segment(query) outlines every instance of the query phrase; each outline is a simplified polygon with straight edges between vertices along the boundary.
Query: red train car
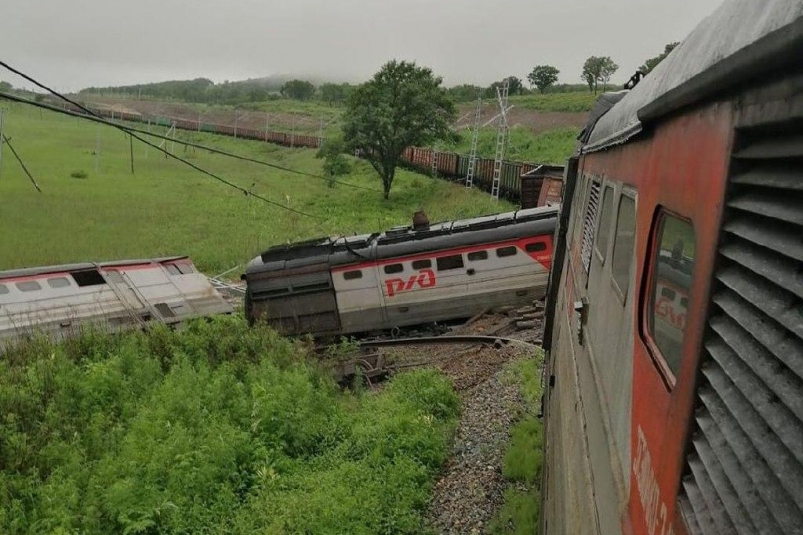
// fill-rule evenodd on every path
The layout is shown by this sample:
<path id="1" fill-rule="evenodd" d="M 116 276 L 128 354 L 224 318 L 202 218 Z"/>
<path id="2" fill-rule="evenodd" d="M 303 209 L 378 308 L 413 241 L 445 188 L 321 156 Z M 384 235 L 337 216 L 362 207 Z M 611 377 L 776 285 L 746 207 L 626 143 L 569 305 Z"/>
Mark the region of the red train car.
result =
<path id="1" fill-rule="evenodd" d="M 543 476 L 543 529 L 546 534 L 662 535 L 803 533 L 803 3 L 799 0 L 729 1 L 707 18 L 659 66 L 605 113 L 595 110 L 578 155 L 569 161 L 563 207 L 556 238 L 545 336 L 545 470 Z"/>

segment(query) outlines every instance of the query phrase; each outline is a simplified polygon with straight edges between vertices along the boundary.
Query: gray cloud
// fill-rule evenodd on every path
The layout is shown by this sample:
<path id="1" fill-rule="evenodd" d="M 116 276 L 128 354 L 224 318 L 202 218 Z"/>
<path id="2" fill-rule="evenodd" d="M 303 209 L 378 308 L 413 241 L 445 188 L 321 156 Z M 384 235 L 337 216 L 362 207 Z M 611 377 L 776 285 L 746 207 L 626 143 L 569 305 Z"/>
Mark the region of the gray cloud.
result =
<path id="1" fill-rule="evenodd" d="M 636 0 L 370 0 L 229 0 L 4 0 L 0 12 L 0 58 L 62 90 L 204 76 L 219 81 L 278 74 L 313 74 L 357 81 L 367 78 L 390 58 L 410 59 L 434 69 L 448 84 L 473 83 L 484 85 L 511 74 L 524 78 L 534 65 L 545 63 L 559 67 L 561 82 L 578 82 L 583 61 L 590 55 L 610 55 L 621 67 L 614 80 L 623 81 L 647 58 L 660 53 L 667 42 L 680 40 L 719 4 L 721 0 L 675 0 L 671 2 Z M 0 71 L 0 79 L 23 85 L 14 76 Z"/>

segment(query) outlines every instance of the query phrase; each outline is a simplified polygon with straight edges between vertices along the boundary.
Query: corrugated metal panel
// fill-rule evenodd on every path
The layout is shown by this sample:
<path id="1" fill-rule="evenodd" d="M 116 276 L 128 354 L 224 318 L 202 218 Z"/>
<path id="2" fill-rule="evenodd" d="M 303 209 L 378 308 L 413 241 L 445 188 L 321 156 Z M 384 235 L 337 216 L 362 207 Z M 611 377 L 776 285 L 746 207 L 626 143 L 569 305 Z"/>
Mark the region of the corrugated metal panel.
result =
<path id="1" fill-rule="evenodd" d="M 586 273 L 588 273 L 590 268 L 591 254 L 595 228 L 601 188 L 601 183 L 596 181 L 592 181 L 589 199 L 584 220 L 581 253 L 582 264 Z"/>
<path id="2" fill-rule="evenodd" d="M 803 168 L 795 140 L 801 139 L 800 126 L 786 125 L 767 131 L 740 131 L 734 157 L 705 343 L 694 430 L 687 458 L 679 505 L 691 534 L 724 533 L 755 534 L 803 533 Z"/>

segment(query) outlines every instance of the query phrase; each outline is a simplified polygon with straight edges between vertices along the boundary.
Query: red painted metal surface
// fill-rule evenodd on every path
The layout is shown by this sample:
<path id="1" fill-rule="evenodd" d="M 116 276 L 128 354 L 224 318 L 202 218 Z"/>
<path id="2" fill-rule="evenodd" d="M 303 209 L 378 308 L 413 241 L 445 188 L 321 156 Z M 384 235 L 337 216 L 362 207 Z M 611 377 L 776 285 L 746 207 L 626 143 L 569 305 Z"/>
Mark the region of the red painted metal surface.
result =
<path id="1" fill-rule="evenodd" d="M 730 107 L 726 105 L 714 106 L 669 120 L 653 134 L 652 138 L 585 156 L 582 163 L 583 173 L 608 176 L 634 186 L 638 190 L 635 284 L 638 297 L 635 304 L 631 434 L 630 493 L 626 517 L 621 519 L 624 532 L 636 535 L 678 535 L 686 533 L 679 512 L 675 510 L 681 475 L 683 453 L 692 416 L 692 405 L 719 227 L 733 127 Z M 661 208 L 675 212 L 689 218 L 694 224 L 696 257 L 680 371 L 675 386 L 670 386 L 654 359 L 655 348 L 649 340 L 646 317 L 649 287 L 647 277 L 654 252 L 650 234 L 656 215 Z M 571 293 L 574 283 L 567 279 L 565 289 Z"/>

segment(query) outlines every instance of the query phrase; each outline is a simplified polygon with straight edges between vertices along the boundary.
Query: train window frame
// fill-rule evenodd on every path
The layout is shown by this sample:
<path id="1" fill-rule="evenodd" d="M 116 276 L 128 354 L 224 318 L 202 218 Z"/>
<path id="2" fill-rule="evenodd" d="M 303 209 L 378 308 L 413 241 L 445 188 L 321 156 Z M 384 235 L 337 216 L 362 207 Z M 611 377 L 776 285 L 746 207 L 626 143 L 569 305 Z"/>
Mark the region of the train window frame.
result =
<path id="1" fill-rule="evenodd" d="M 517 246 L 505 246 L 503 247 L 496 248 L 495 252 L 497 257 L 502 258 L 511 257 L 517 255 Z"/>
<path id="2" fill-rule="evenodd" d="M 431 259 L 427 258 L 428 259 L 420 259 L 412 261 L 412 269 L 417 270 L 424 269 L 428 269 L 432 267 L 432 263 Z"/>
<path id="3" fill-rule="evenodd" d="M 361 268 L 356 270 L 349 270 L 343 272 L 343 279 L 347 281 L 353 280 L 357 280 L 363 278 L 363 274 Z"/>
<path id="4" fill-rule="evenodd" d="M 480 250 L 478 251 L 473 251 L 468 253 L 467 256 L 468 261 L 473 262 L 488 260 L 489 256 L 487 250 Z"/>
<path id="5" fill-rule="evenodd" d="M 611 248 L 612 238 L 615 237 L 616 224 L 618 223 L 618 210 L 615 216 L 613 210 L 617 203 L 617 191 L 613 184 L 609 183 L 604 183 L 601 201 L 601 207 L 597 221 L 597 227 L 595 230 L 593 250 L 602 266 L 605 265 L 609 249 Z M 604 225 L 607 225 L 607 234 L 604 234 L 605 238 L 604 251 L 600 246 L 601 236 L 604 236 L 601 232 Z M 606 206 L 606 199 L 610 192 L 610 206 Z M 610 208 L 610 213 L 605 209 Z"/>
<path id="6" fill-rule="evenodd" d="M 400 273 L 404 272 L 404 265 L 401 263 L 394 263 L 392 264 L 387 264 L 383 266 L 383 272 L 388 275 Z"/>
<path id="7" fill-rule="evenodd" d="M 76 271 L 70 273 L 73 279 L 79 287 L 86 287 L 107 284 L 107 282 L 97 269 L 87 269 L 85 270 Z"/>
<path id="8" fill-rule="evenodd" d="M 21 281 L 14 283 L 17 289 L 22 292 L 30 292 L 43 290 L 39 282 L 35 280 L 29 280 L 27 281 Z"/>
<path id="9" fill-rule="evenodd" d="M 444 271 L 448 271 L 458 269 L 462 269 L 465 265 L 462 254 L 454 254 L 456 255 L 441 256 L 436 258 L 437 269 L 439 272 Z M 456 260 L 459 259 L 459 265 L 457 264 L 452 265 L 451 262 Z"/>
<path id="10" fill-rule="evenodd" d="M 684 349 L 689 332 L 684 326 L 679 347 L 678 362 L 676 368 L 677 374 L 672 368 L 664 351 L 659 344 L 654 333 L 654 306 L 656 290 L 658 257 L 661 250 L 661 241 L 664 222 L 668 216 L 688 225 L 691 229 L 692 234 L 693 256 L 688 291 L 689 296 L 693 293 L 695 288 L 697 237 L 696 228 L 692 219 L 659 205 L 656 209 L 650 228 L 649 243 L 647 256 L 648 262 L 645 268 L 642 285 L 644 298 L 642 299 L 639 319 L 641 339 L 645 344 L 653 364 L 670 392 L 676 386 L 680 372 L 684 363 Z M 685 299 L 688 308 L 688 295 Z"/>
<path id="11" fill-rule="evenodd" d="M 530 253 L 535 253 L 542 252 L 547 250 L 547 246 L 545 242 L 541 241 L 536 241 L 534 242 L 530 242 L 525 245 L 525 252 Z"/>
<path id="12" fill-rule="evenodd" d="M 618 202 L 615 203 L 616 209 L 615 224 L 613 228 L 613 242 L 610 246 L 611 250 L 610 273 L 610 277 L 611 283 L 623 306 L 626 302 L 631 279 L 634 273 L 634 267 L 633 254 L 635 253 L 637 220 L 637 200 L 635 192 L 629 190 L 623 189 L 618 197 Z M 626 199 L 633 202 L 633 216 L 632 239 L 631 248 L 625 281 L 626 283 L 624 289 L 617 278 L 616 267 L 616 252 L 620 237 L 620 219 L 622 204 Z"/>

